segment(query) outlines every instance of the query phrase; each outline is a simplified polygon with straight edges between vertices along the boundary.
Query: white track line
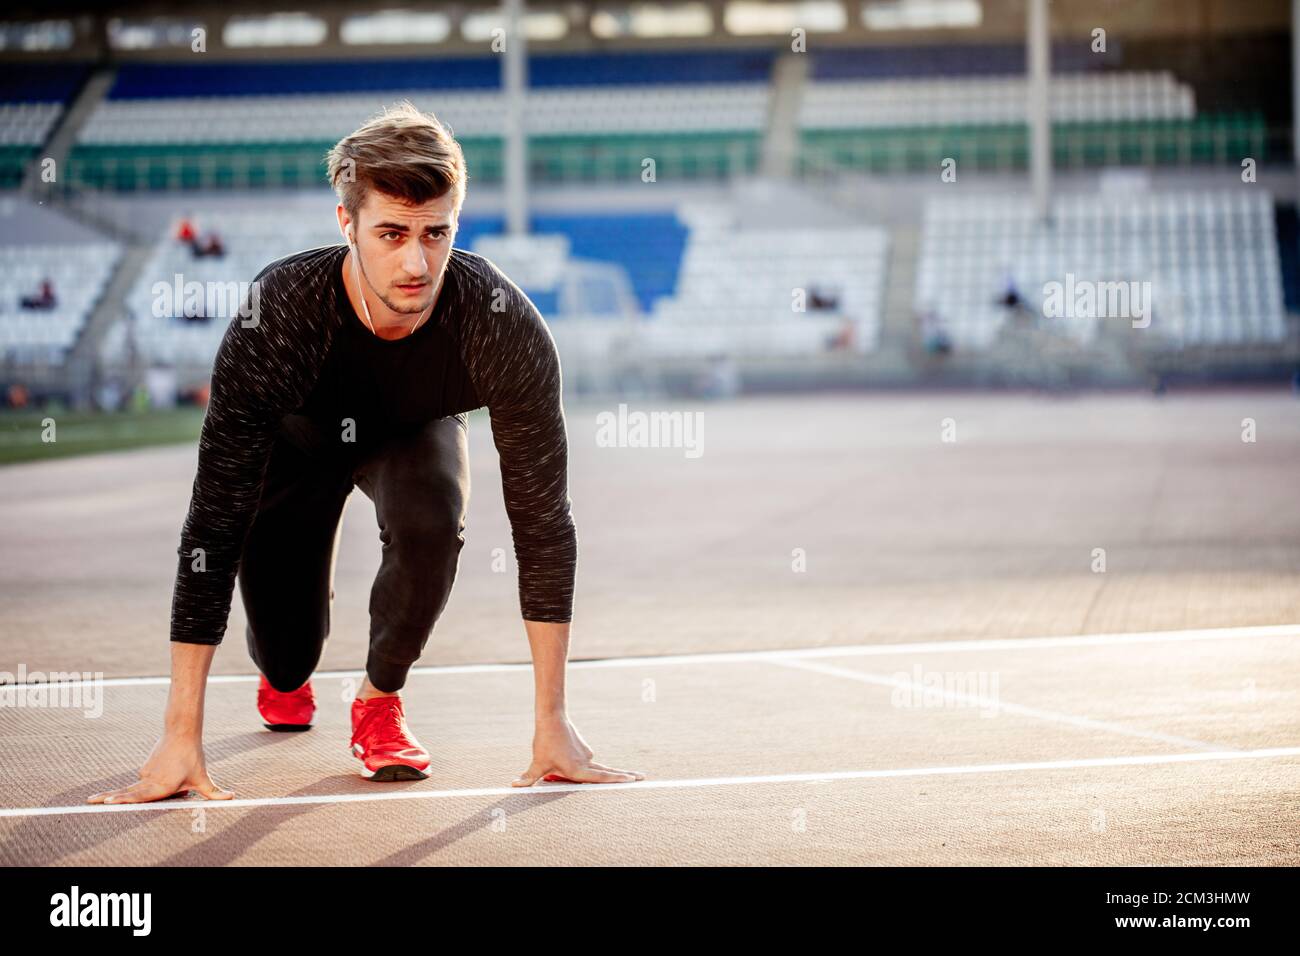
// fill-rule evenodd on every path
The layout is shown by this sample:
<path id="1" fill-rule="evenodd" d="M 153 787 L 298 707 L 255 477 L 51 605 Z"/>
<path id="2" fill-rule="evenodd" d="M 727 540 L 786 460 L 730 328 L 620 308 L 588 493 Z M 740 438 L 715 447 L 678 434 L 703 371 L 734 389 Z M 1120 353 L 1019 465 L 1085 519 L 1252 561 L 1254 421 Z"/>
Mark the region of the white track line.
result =
<path id="1" fill-rule="evenodd" d="M 1138 729 L 1115 723 L 1032 707 L 955 691 L 939 690 L 916 682 L 829 665 L 798 660 L 784 660 L 769 658 L 769 662 L 797 669 L 815 672 L 875 685 L 918 690 L 925 695 L 938 694 L 945 700 L 968 705 L 974 708 L 1002 710 L 1021 715 L 1086 729 L 1097 730 L 1137 738 L 1153 740 L 1210 752 L 1238 752 L 1238 749 L 1185 737 Z"/>
<path id="2" fill-rule="evenodd" d="M 239 798 L 222 801 L 190 798 L 139 804 L 89 804 L 68 806 L 0 809 L 0 818 L 8 818 L 122 812 L 245 808 L 406 800 L 504 796 L 540 796 L 561 792 L 590 792 L 616 790 L 678 789 L 723 786 L 830 782 L 841 780 L 914 777 L 1152 765 L 1300 756 L 1300 746 L 1256 750 L 1072 759 L 1052 761 L 814 773 L 777 774 L 670 780 L 648 780 L 617 784 L 573 784 L 543 783 L 527 788 L 509 786 L 426 791 L 413 790 L 368 794 L 315 795 L 263 798 Z"/>
<path id="3" fill-rule="evenodd" d="M 1038 649 L 1212 640 L 1241 640 L 1271 638 L 1300 638 L 1300 624 L 1224 628 L 1008 639 L 995 639 L 872 645 L 848 645 L 756 651 L 718 652 L 569 661 L 569 668 L 584 669 L 745 663 L 771 660 L 916 654 Z M 531 671 L 531 662 L 413 667 L 409 676 L 424 676 Z M 95 684 L 99 686 L 166 686 L 171 682 L 167 676 L 106 678 L 99 681 L 27 682 L 22 686 L 39 686 L 43 683 L 57 683 L 61 686 Z M 365 670 L 317 671 L 312 679 L 361 679 Z M 209 683 L 257 683 L 258 674 L 211 675 Z"/>

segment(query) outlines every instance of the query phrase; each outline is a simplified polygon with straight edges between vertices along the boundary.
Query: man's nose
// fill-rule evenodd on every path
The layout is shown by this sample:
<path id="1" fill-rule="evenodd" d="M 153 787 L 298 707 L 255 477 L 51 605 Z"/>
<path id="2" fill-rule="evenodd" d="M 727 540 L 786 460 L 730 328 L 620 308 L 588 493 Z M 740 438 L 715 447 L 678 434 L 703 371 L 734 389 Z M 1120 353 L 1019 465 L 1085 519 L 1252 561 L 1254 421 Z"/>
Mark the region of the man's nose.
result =
<path id="1" fill-rule="evenodd" d="M 417 278 L 424 276 L 429 270 L 422 244 L 418 240 L 407 244 L 406 252 L 403 263 L 403 267 L 412 277 Z"/>

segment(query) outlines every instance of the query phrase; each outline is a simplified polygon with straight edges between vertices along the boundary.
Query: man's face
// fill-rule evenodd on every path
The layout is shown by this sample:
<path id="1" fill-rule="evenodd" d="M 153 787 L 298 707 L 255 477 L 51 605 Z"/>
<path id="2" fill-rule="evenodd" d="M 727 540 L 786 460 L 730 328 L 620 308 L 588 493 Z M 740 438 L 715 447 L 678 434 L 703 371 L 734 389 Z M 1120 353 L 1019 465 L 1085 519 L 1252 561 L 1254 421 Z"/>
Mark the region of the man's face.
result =
<path id="1" fill-rule="evenodd" d="M 361 271 L 371 290 L 393 312 L 410 314 L 422 312 L 429 307 L 449 258 L 458 225 L 455 191 L 450 189 L 444 196 L 414 206 L 398 198 L 371 189 L 354 222 Z"/>

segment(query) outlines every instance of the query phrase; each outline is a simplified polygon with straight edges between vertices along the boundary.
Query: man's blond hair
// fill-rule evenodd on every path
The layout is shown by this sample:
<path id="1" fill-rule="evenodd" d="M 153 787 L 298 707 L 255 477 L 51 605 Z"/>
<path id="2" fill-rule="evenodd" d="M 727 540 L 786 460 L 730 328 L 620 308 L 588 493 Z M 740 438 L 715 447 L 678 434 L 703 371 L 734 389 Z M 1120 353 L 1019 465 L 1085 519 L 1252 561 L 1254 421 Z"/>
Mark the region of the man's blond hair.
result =
<path id="1" fill-rule="evenodd" d="M 443 196 L 450 190 L 455 190 L 457 211 L 463 202 L 468 176 L 462 149 L 448 128 L 431 113 L 422 112 L 407 100 L 389 107 L 333 146 L 326 155 L 328 179 L 351 218 L 355 219 L 370 190 L 374 189 L 413 204 L 423 203 Z"/>

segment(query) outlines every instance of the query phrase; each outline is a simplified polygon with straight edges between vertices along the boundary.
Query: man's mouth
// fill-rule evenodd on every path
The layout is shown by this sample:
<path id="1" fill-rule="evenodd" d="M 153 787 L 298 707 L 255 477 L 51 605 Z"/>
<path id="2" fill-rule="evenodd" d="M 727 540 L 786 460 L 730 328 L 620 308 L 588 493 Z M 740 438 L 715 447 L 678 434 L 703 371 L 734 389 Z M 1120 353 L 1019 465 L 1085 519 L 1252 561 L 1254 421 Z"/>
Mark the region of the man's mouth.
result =
<path id="1" fill-rule="evenodd" d="M 405 292 L 416 292 L 428 286 L 428 282 L 418 282 L 414 283 L 398 284 L 397 287 L 398 288 Z"/>

